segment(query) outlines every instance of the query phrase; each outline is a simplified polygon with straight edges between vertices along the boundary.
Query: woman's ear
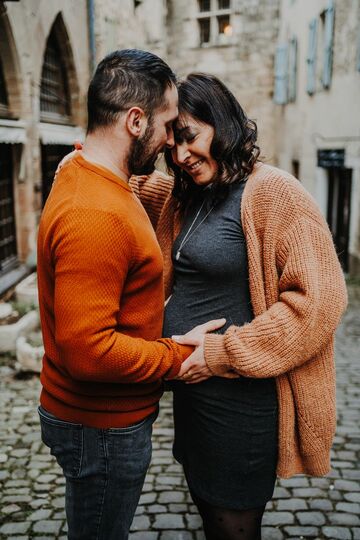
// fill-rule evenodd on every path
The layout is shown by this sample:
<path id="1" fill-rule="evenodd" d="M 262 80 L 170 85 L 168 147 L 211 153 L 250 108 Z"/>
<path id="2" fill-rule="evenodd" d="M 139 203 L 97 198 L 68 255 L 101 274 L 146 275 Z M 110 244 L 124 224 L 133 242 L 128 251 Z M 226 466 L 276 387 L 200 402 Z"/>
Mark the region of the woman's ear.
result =
<path id="1" fill-rule="evenodd" d="M 144 111 L 139 107 L 132 107 L 127 111 L 125 124 L 128 131 L 132 136 L 137 138 L 141 136 L 145 132 L 147 125 L 148 121 Z"/>

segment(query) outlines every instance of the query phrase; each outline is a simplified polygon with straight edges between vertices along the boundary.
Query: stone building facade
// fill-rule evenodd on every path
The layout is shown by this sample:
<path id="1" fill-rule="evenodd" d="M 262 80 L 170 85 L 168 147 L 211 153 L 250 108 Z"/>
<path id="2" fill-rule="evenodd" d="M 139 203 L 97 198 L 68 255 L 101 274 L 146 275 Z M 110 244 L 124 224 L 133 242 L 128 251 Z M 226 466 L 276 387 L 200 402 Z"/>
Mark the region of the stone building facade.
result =
<path id="1" fill-rule="evenodd" d="M 329 221 L 339 246 L 345 270 L 359 274 L 360 247 L 359 206 L 360 195 L 359 66 L 358 45 L 360 4 L 356 0 L 291 0 L 120 0 L 14 0 L 0 2 L 0 293 L 13 284 L 26 269 L 22 264 L 35 247 L 37 223 L 52 180 L 54 169 L 61 156 L 69 151 L 74 138 L 83 138 L 86 121 L 86 90 L 95 65 L 109 52 L 118 48 L 135 47 L 149 50 L 163 57 L 181 77 L 192 71 L 207 71 L 219 76 L 235 94 L 249 116 L 257 121 L 262 158 L 295 173 L 318 201 Z M 310 29 L 316 19 L 316 32 Z M 324 63 L 327 67 L 323 84 Z"/>
<path id="2" fill-rule="evenodd" d="M 83 136 L 86 117 L 84 104 L 89 78 L 89 50 L 86 0 L 68 0 L 61 3 L 61 11 L 57 0 L 22 0 L 5 2 L 0 1 L 0 225 L 0 292 L 4 291 L 21 277 L 27 270 L 23 264 L 31 252 L 35 249 L 37 224 L 43 203 L 50 186 L 55 166 L 59 156 L 67 152 L 76 136 Z"/>
<path id="3" fill-rule="evenodd" d="M 275 65 L 275 99 L 278 103 L 276 113 L 277 159 L 279 166 L 295 173 L 315 197 L 330 225 L 341 261 L 346 272 L 357 276 L 360 272 L 360 2 L 356 0 L 282 0 L 279 34 Z"/>

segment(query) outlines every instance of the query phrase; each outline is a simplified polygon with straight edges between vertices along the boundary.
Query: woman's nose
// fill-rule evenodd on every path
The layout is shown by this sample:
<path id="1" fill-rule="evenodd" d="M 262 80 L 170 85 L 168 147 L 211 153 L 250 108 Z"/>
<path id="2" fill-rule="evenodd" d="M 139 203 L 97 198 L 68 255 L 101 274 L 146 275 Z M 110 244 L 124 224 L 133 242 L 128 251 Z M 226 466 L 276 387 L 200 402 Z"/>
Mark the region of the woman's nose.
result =
<path id="1" fill-rule="evenodd" d="M 183 145 L 178 145 L 176 149 L 177 153 L 177 159 L 179 163 L 184 163 L 190 156 L 191 155 L 189 150 L 187 146 Z"/>

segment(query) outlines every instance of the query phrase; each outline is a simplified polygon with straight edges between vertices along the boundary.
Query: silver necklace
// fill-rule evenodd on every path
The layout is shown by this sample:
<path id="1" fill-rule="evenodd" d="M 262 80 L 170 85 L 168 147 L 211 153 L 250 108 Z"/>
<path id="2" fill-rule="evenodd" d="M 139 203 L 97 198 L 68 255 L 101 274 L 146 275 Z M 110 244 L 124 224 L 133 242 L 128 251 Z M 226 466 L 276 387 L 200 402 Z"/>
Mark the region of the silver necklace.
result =
<path id="1" fill-rule="evenodd" d="M 214 208 L 213 204 L 206 214 L 193 231 L 192 229 L 197 219 L 198 218 L 203 207 L 206 199 L 204 199 L 198 211 L 187 232 L 182 240 L 178 249 L 176 253 L 175 260 L 179 260 L 183 246 L 187 243 L 190 238 L 205 220 Z"/>

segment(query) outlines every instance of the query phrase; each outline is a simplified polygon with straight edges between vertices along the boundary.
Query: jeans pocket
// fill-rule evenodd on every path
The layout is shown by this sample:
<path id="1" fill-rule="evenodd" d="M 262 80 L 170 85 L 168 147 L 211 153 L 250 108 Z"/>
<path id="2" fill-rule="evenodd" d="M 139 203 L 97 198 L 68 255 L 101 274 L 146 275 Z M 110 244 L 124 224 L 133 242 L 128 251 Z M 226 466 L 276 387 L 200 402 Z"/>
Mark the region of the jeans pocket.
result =
<path id="1" fill-rule="evenodd" d="M 72 423 L 61 420 L 53 416 L 41 407 L 39 407 L 38 412 L 40 417 L 41 433 L 43 443 L 50 449 L 50 453 L 54 456 L 62 469 L 65 477 L 77 478 L 80 474 L 83 450 L 83 425 Z"/>
<path id="2" fill-rule="evenodd" d="M 135 433 L 147 425 L 152 425 L 156 419 L 158 414 L 158 407 L 157 410 L 149 416 L 135 424 L 126 427 L 116 428 L 109 428 L 105 431 L 111 435 L 124 435 L 131 434 Z"/>

